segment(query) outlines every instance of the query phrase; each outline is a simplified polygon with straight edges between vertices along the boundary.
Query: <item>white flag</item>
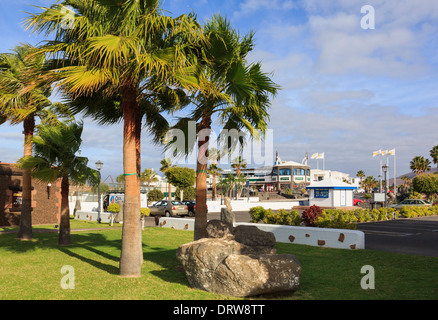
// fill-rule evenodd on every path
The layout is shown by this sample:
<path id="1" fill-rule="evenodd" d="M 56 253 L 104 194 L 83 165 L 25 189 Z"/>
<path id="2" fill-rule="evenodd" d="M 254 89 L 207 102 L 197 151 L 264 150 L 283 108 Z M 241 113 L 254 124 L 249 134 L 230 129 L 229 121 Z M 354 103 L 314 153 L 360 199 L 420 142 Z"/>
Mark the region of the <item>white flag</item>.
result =
<path id="1" fill-rule="evenodd" d="M 319 153 L 317 157 L 317 159 L 324 159 L 324 153 Z"/>
<path id="2" fill-rule="evenodd" d="M 390 155 L 395 155 L 395 149 L 391 149 L 393 150 L 390 150 L 386 153 Z"/>
<path id="3" fill-rule="evenodd" d="M 378 150 L 373 152 L 373 157 L 380 155 L 382 155 L 382 150 Z"/>
<path id="4" fill-rule="evenodd" d="M 318 153 L 314 153 L 313 155 L 312 153 L 311 159 L 317 159 L 318 155 Z"/>

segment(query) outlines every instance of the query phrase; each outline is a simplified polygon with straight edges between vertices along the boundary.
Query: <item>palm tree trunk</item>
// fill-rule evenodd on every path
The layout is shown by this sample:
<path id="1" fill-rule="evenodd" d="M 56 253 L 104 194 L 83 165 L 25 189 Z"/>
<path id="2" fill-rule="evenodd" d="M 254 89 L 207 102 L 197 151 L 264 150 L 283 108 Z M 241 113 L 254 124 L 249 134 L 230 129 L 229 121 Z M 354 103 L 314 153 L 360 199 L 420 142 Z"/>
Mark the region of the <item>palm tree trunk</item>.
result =
<path id="1" fill-rule="evenodd" d="M 20 218 L 19 229 L 17 237 L 22 240 L 29 240 L 33 238 L 32 231 L 32 219 L 31 215 L 32 209 L 31 203 L 32 199 L 31 192 L 32 192 L 31 177 L 30 172 L 25 169 L 23 173 L 22 192 L 22 198 L 21 213 Z M 23 123 L 24 133 L 25 138 L 24 141 L 24 156 L 32 156 L 32 139 L 35 126 L 35 121 L 33 116 L 25 119 Z"/>
<path id="2" fill-rule="evenodd" d="M 212 200 L 215 201 L 216 199 L 217 194 L 216 181 L 216 176 L 217 175 L 213 174 L 212 181 L 212 187 L 213 191 Z"/>
<path id="3" fill-rule="evenodd" d="M 141 249 L 140 245 L 141 243 L 140 234 L 141 230 L 139 200 L 138 196 L 139 192 L 139 187 L 137 177 L 137 162 L 136 151 L 137 153 L 135 134 L 136 136 L 136 115 L 137 109 L 135 89 L 124 87 L 122 90 L 122 107 L 124 116 L 123 161 L 125 179 L 125 190 L 124 215 L 122 233 L 122 243 L 119 275 L 122 277 L 141 277 L 141 259 L 140 255 Z"/>
<path id="4" fill-rule="evenodd" d="M 206 229 L 207 221 L 207 206 L 206 202 L 207 190 L 207 168 L 206 153 L 208 149 L 208 141 L 209 137 L 206 137 L 205 141 L 198 140 L 198 155 L 197 160 L 196 183 L 196 210 L 194 230 L 194 240 L 198 240 L 207 237 Z M 210 129 L 211 121 L 210 116 L 204 116 L 200 124 L 200 130 L 205 129 Z"/>
<path id="5" fill-rule="evenodd" d="M 59 232 L 58 245 L 64 246 L 71 244 L 70 235 L 70 216 L 68 196 L 69 192 L 69 186 L 68 175 L 64 174 L 62 178 L 61 185 L 61 204 L 60 225 Z"/>
<path id="6" fill-rule="evenodd" d="M 141 186 L 141 127 L 142 117 L 140 108 L 139 106 L 137 107 L 136 118 L 135 136 L 136 142 L 136 156 L 137 174 L 138 186 L 139 190 L 138 195 L 139 211 L 141 211 L 141 192 L 140 194 Z M 143 226 L 141 226 L 139 238 L 140 242 L 140 260 L 142 264 L 143 262 L 142 239 L 142 232 Z"/>

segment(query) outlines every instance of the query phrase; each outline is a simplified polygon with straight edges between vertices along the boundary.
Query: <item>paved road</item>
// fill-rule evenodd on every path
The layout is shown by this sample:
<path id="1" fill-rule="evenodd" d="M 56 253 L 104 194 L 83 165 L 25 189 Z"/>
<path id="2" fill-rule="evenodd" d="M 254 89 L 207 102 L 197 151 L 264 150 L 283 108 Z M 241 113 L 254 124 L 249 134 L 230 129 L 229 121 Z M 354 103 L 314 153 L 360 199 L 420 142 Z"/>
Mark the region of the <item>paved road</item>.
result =
<path id="1" fill-rule="evenodd" d="M 386 221 L 363 223 L 358 225 L 358 230 L 365 232 L 365 249 L 411 254 L 430 256 L 438 256 L 438 216 L 424 217 Z"/>

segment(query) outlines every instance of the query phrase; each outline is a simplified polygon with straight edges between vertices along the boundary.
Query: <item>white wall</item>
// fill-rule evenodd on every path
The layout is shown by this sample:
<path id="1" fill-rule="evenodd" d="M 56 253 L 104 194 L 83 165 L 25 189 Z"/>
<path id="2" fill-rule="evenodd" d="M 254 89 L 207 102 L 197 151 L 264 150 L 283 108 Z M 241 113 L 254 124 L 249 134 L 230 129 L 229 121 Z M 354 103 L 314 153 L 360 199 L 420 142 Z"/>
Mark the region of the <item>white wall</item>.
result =
<path id="1" fill-rule="evenodd" d="M 235 223 L 234 226 L 245 225 L 255 226 L 264 231 L 270 232 L 274 233 L 277 242 L 301 244 L 314 246 L 347 249 L 365 249 L 365 237 L 362 231 L 342 229 L 323 228 L 319 228 L 296 226 L 290 226 L 276 225 L 257 223 Z M 164 218 L 164 217 L 159 220 L 160 227 L 194 231 L 194 219 L 174 218 Z"/>

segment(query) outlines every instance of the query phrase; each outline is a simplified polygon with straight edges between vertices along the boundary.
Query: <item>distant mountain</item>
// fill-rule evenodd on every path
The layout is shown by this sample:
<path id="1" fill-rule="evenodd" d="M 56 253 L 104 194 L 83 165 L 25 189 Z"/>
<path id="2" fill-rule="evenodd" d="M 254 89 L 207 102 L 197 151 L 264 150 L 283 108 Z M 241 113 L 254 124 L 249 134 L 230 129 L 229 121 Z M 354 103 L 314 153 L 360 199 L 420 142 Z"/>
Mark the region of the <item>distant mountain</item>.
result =
<path id="1" fill-rule="evenodd" d="M 412 180 L 416 175 L 415 173 L 411 172 L 398 176 L 397 177 L 397 185 L 400 185 L 404 183 L 404 182 L 401 178 L 404 176 L 406 176 L 410 178 Z M 437 168 L 435 168 L 437 167 L 433 168 L 429 171 L 425 173 L 433 173 L 437 172 Z M 388 179 L 389 185 L 393 185 L 393 180 L 395 179 L 392 178 Z"/>

